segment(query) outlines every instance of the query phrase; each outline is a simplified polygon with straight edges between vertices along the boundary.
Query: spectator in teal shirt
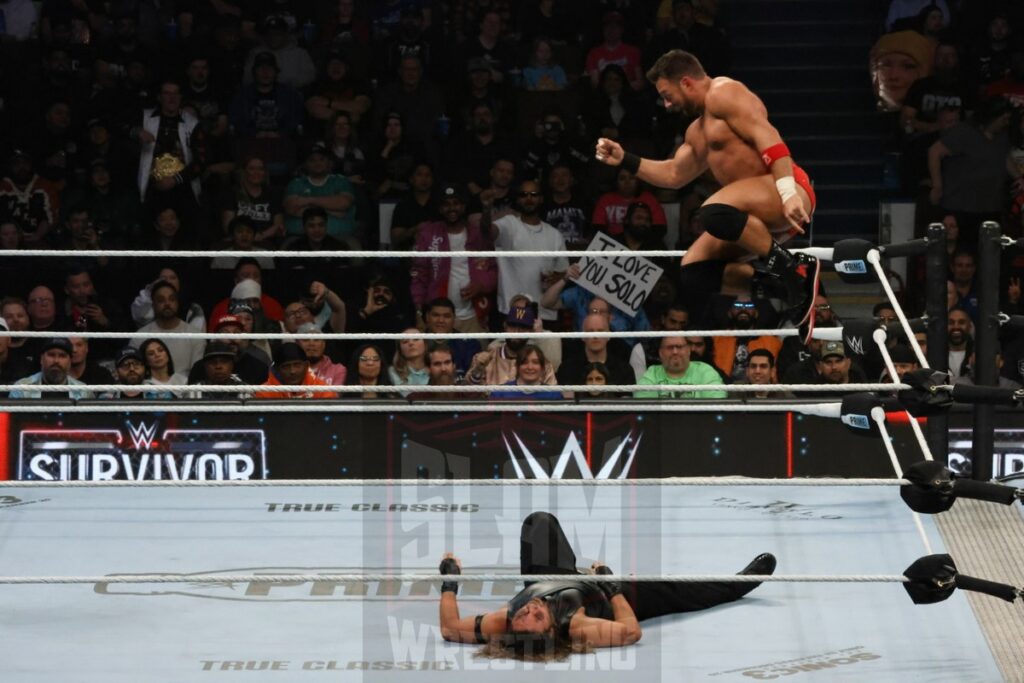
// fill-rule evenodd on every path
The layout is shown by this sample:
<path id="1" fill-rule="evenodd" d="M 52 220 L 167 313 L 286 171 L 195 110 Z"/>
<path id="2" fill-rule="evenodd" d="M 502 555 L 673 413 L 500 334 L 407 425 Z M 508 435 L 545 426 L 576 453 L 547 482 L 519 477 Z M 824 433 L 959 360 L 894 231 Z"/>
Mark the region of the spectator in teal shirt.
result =
<path id="1" fill-rule="evenodd" d="M 641 385 L 723 385 L 722 378 L 714 368 L 703 362 L 690 360 L 690 347 L 685 337 L 666 337 L 661 339 L 659 354 L 661 364 L 651 365 L 637 383 Z M 718 390 L 686 391 L 639 390 L 633 393 L 635 398 L 727 398 L 727 392 Z"/>
<path id="2" fill-rule="evenodd" d="M 286 230 L 288 235 L 303 235 L 302 215 L 306 208 L 318 206 L 327 211 L 328 216 L 327 233 L 332 237 L 349 242 L 351 247 L 359 248 L 356 232 L 354 197 L 354 187 L 344 176 L 330 173 L 331 163 L 330 152 L 323 143 L 318 142 L 310 148 L 304 164 L 306 175 L 293 179 L 287 186 L 283 203 L 286 214 Z"/>

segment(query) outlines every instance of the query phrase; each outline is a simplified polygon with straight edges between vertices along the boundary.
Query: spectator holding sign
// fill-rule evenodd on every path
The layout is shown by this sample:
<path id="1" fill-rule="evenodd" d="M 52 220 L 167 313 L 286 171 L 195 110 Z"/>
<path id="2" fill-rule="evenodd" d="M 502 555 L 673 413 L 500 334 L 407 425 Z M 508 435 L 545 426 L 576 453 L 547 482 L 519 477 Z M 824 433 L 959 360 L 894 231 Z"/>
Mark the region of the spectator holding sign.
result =
<path id="1" fill-rule="evenodd" d="M 587 315 L 597 313 L 608 317 L 610 331 L 647 331 L 651 329 L 650 321 L 642 308 L 632 317 L 618 308 L 610 305 L 608 301 L 597 296 L 578 284 L 582 274 L 579 264 L 573 264 L 568 269 L 565 276 L 547 289 L 541 299 L 541 305 L 556 309 L 567 309 L 573 312 L 573 328 L 582 331 L 582 324 Z M 577 283 L 577 286 L 566 288 L 569 282 Z M 630 344 L 634 340 L 623 340 Z"/>

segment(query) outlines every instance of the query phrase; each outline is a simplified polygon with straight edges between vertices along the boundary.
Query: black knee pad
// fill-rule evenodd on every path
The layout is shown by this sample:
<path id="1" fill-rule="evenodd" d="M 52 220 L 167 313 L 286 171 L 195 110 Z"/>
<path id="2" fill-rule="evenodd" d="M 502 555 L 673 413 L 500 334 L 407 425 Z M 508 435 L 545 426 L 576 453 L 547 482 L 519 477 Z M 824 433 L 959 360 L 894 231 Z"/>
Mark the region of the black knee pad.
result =
<path id="1" fill-rule="evenodd" d="M 698 214 L 704 227 L 709 234 L 723 241 L 734 242 L 740 238 L 747 221 L 748 214 L 726 204 L 706 204 L 699 209 Z"/>
<path id="2" fill-rule="evenodd" d="M 707 322 L 709 305 L 716 294 L 720 292 L 723 275 L 727 262 L 720 260 L 705 260 L 682 265 L 679 272 L 679 298 L 689 311 L 693 322 Z"/>

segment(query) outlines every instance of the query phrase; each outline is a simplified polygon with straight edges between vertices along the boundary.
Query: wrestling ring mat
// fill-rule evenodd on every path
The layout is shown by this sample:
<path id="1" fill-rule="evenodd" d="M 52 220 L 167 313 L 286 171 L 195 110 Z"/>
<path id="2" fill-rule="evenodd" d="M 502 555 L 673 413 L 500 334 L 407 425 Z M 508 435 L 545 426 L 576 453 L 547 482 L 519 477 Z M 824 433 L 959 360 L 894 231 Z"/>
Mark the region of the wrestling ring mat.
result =
<path id="1" fill-rule="evenodd" d="M 26 683 L 64 681 L 116 683 L 132 681 L 481 680 L 557 680 L 731 681 L 789 679 L 808 681 L 999 681 L 1003 679 L 964 594 L 934 605 L 912 606 L 901 586 L 891 582 L 769 582 L 739 601 L 708 610 L 647 621 L 639 644 L 574 655 L 568 661 L 543 664 L 473 658 L 476 646 L 443 642 L 438 631 L 438 587 L 429 583 L 298 581 L 282 584 L 225 581 L 206 583 L 114 583 L 1 585 L 0 655 L 5 680 Z M 95 577 L 160 573 L 174 575 L 436 574 L 437 560 L 450 549 L 462 559 L 464 571 L 518 572 L 518 525 L 531 510 L 549 510 L 560 517 L 582 565 L 600 559 L 622 574 L 732 574 L 763 550 L 779 557 L 778 575 L 893 575 L 926 551 L 911 515 L 892 486 L 660 486 L 604 486 L 564 481 L 558 486 L 435 486 L 426 484 L 343 486 L 113 486 L 98 496 L 92 487 L 0 487 L 0 554 L 4 577 Z M 509 582 L 465 583 L 458 599 L 465 615 L 497 608 L 519 588 Z M 945 549 L 934 517 L 923 516 L 923 528 L 935 553 Z"/>

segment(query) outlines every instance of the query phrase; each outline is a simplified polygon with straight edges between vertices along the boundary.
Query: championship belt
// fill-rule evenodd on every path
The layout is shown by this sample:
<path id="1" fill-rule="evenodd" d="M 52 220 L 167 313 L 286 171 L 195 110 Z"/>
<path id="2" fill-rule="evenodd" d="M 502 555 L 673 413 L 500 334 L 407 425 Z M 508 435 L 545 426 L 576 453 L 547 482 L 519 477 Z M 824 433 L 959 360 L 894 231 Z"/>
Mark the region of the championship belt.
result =
<path id="1" fill-rule="evenodd" d="M 184 170 L 185 166 L 182 160 L 174 154 L 168 153 L 164 153 L 154 159 L 151 175 L 155 180 L 161 180 L 174 177 Z"/>

